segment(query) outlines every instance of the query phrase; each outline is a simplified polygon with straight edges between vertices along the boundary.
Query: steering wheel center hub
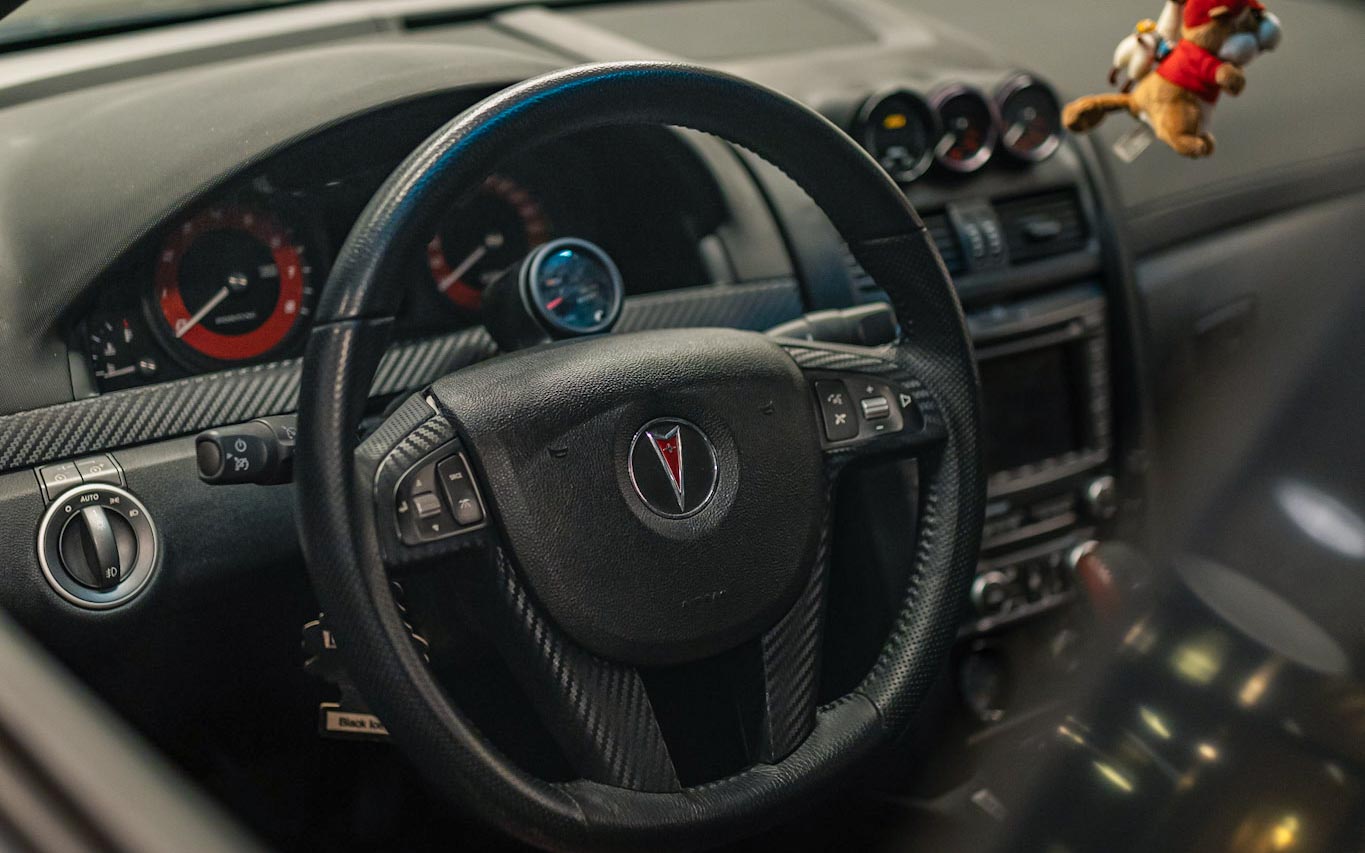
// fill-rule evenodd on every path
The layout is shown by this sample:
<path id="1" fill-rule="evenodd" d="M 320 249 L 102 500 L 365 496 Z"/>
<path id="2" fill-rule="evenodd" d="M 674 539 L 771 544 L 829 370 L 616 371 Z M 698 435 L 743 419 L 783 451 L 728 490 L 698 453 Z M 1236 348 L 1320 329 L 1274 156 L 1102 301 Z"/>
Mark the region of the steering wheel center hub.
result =
<path id="1" fill-rule="evenodd" d="M 563 343 L 505 356 L 436 383 L 434 399 L 458 427 L 502 520 L 517 565 L 548 614 L 578 642 L 605 658 L 640 665 L 663 665 L 703 658 L 752 638 L 774 623 L 791 605 L 809 573 L 808 560 L 825 522 L 826 489 L 809 394 L 803 374 L 781 347 L 762 335 L 726 330 L 687 330 L 620 335 Z"/>

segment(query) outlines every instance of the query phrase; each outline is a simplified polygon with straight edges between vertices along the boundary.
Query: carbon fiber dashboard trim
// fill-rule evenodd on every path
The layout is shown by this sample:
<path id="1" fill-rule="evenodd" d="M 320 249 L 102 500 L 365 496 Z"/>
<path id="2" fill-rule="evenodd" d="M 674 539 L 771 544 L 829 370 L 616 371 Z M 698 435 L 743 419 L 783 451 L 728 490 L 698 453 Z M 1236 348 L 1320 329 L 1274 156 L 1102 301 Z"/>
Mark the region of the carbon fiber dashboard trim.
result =
<path id="1" fill-rule="evenodd" d="M 301 374 L 301 359 L 231 370 L 108 394 L 21 413 L 0 417 L 0 471 L 69 457 L 193 433 L 208 428 L 296 410 Z M 437 338 L 399 344 L 391 348 L 381 364 L 371 393 L 381 395 L 415 388 L 450 371 L 490 356 L 495 351 L 491 340 L 481 327 Z"/>
<path id="2" fill-rule="evenodd" d="M 633 331 L 649 329 L 721 326 L 760 332 L 799 316 L 804 312 L 799 286 L 793 278 L 768 281 L 748 284 L 722 284 L 637 296 L 626 301 L 615 331 Z"/>
<path id="3" fill-rule="evenodd" d="M 0 471 L 194 433 L 205 429 L 296 410 L 301 372 L 301 358 L 236 369 L 113 393 L 0 417 Z M 632 297 L 626 302 L 618 329 L 622 331 L 699 326 L 726 326 L 754 330 L 765 329 L 800 315 L 802 306 L 798 283 L 790 278 L 749 284 L 712 286 Z M 454 370 L 492 356 L 497 350 L 487 332 L 478 326 L 445 336 L 397 344 L 389 349 L 380 365 L 371 394 L 379 396 L 415 389 Z"/>

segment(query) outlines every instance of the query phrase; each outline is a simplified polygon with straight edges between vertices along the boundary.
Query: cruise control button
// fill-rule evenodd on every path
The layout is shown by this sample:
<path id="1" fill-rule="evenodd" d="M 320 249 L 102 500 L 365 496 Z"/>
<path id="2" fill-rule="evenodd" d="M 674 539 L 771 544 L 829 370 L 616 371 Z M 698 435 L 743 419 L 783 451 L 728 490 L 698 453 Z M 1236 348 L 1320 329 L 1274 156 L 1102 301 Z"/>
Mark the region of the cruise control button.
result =
<path id="1" fill-rule="evenodd" d="M 412 506 L 419 518 L 426 519 L 441 513 L 443 508 L 439 498 L 435 493 L 428 492 L 415 495 L 412 500 Z"/>
<path id="2" fill-rule="evenodd" d="M 841 380 L 822 380 L 813 383 L 822 415 L 826 437 L 831 441 L 840 441 L 854 438 L 858 435 L 859 427 L 852 403 L 845 385 Z"/>
<path id="3" fill-rule="evenodd" d="M 404 481 L 403 486 L 408 495 L 415 498 L 415 496 L 425 492 L 432 492 L 435 487 L 435 469 L 433 465 L 427 464 L 418 469 Z"/>
<path id="4" fill-rule="evenodd" d="M 442 461 L 437 467 L 437 474 L 449 504 L 452 508 L 455 521 L 464 526 L 470 526 L 484 521 L 484 513 L 472 481 L 470 472 L 463 456 L 455 455 Z"/>
<path id="5" fill-rule="evenodd" d="M 863 417 L 868 420 L 877 420 L 889 417 L 891 410 L 890 402 L 883 395 L 861 400 L 860 404 L 862 411 Z"/>
<path id="6" fill-rule="evenodd" d="M 420 519 L 415 523 L 419 538 L 423 541 L 430 541 L 440 539 L 451 535 L 457 532 L 457 527 L 451 516 L 442 509 L 438 514 L 424 519 Z"/>
<path id="7" fill-rule="evenodd" d="M 454 512 L 456 521 L 463 526 L 469 526 L 481 522 L 483 518 L 483 513 L 475 498 L 462 498 L 456 503 Z"/>

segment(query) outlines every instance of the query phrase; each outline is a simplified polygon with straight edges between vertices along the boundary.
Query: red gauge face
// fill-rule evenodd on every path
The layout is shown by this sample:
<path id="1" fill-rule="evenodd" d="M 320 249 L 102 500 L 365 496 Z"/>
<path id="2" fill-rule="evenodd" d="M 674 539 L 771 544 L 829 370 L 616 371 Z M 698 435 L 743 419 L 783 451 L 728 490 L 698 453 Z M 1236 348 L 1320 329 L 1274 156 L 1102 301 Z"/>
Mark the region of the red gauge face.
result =
<path id="1" fill-rule="evenodd" d="M 1001 120 L 1001 145 L 1012 155 L 1025 162 L 1036 162 L 1047 158 L 1059 148 L 1062 127 L 1058 100 L 1050 88 L 1025 76 L 1018 76 L 1008 85 L 999 101 L 999 112 Z"/>
<path id="2" fill-rule="evenodd" d="M 952 172 L 963 173 L 973 172 L 984 166 L 991 156 L 996 140 L 996 125 L 991 106 L 978 91 L 964 87 L 953 87 L 940 92 L 935 99 L 942 126 L 942 135 L 935 148 L 935 156 L 938 164 Z"/>
<path id="3" fill-rule="evenodd" d="M 168 236 L 159 256 L 155 277 L 156 303 L 170 337 L 198 356 L 222 362 L 238 362 L 258 358 L 283 344 L 307 313 L 308 269 L 290 231 L 269 213 L 245 206 L 225 206 L 206 209 L 180 225 Z"/>
<path id="4" fill-rule="evenodd" d="M 510 179 L 496 175 L 489 178 L 469 202 L 448 214 L 427 246 L 427 263 L 435 288 L 456 306 L 467 311 L 478 311 L 484 288 L 508 268 L 522 260 L 530 250 L 546 242 L 550 235 L 550 225 L 541 206 L 528 191 Z"/>

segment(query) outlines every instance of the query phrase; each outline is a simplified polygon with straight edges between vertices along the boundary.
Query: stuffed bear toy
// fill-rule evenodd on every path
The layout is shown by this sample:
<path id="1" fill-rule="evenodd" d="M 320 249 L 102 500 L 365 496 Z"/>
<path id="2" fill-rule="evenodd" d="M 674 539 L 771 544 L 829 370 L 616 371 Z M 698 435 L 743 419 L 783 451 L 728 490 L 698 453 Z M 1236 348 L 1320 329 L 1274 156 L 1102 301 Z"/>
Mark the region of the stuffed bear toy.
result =
<path id="1" fill-rule="evenodd" d="M 1214 139 L 1208 128 L 1211 112 L 1221 93 L 1240 94 L 1247 83 L 1242 67 L 1261 51 L 1274 48 L 1280 37 L 1279 24 L 1259 0 L 1169 0 L 1160 24 L 1135 35 L 1161 35 L 1160 44 L 1153 47 L 1152 61 L 1144 64 L 1142 55 L 1115 55 L 1130 62 L 1129 70 L 1142 74 L 1129 91 L 1083 97 L 1065 106 L 1062 120 L 1071 131 L 1084 132 L 1096 127 L 1109 112 L 1124 110 L 1150 125 L 1155 135 L 1180 154 L 1191 158 L 1206 157 L 1214 152 Z M 1172 9 L 1179 14 L 1179 38 L 1172 47 L 1165 43 L 1170 34 L 1161 32 L 1175 20 Z M 1134 50 L 1145 49 L 1157 40 L 1135 40 Z"/>

